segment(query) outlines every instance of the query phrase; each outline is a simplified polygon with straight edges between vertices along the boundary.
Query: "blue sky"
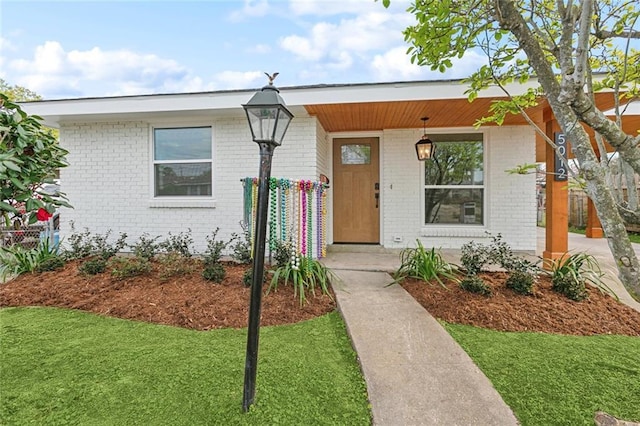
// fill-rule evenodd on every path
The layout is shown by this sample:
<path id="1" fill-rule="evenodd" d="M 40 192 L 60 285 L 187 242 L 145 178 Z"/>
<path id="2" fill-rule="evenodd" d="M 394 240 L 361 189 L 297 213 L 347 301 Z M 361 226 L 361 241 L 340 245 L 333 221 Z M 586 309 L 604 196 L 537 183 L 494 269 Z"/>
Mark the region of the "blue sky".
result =
<path id="1" fill-rule="evenodd" d="M 413 16 L 406 12 L 409 2 L 405 0 L 392 0 L 390 10 L 373 0 L 304 0 L 100 1 L 38 1 L 0 0 L 0 76 L 9 83 L 24 86 L 48 99 L 257 88 L 267 83 L 263 72 L 281 72 L 275 85 L 284 86 L 457 78 L 466 77 L 483 59 L 471 52 L 445 75 L 412 65 L 406 53 L 407 47 L 401 31 L 413 22 Z"/>

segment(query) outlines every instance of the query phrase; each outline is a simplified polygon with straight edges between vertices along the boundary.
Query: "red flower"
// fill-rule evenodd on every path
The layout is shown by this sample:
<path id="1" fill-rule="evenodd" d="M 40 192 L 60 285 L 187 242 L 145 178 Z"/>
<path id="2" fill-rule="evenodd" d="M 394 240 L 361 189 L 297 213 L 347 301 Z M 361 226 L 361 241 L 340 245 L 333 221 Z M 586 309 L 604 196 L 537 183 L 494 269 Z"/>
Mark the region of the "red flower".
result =
<path id="1" fill-rule="evenodd" d="M 53 215 L 46 210 L 47 209 L 41 208 L 37 211 L 36 216 L 39 221 L 45 221 L 49 220 L 52 216 Z"/>

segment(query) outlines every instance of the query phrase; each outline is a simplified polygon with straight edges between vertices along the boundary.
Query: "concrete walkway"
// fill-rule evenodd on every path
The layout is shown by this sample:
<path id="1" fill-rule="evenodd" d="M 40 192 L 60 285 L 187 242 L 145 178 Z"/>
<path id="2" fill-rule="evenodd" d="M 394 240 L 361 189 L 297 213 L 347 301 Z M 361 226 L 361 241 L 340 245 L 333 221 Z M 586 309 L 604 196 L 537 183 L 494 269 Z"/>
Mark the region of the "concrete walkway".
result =
<path id="1" fill-rule="evenodd" d="M 356 248 L 347 246 L 344 252 L 332 251 L 323 261 L 340 279 L 334 285 L 338 306 L 344 318 L 364 374 L 372 407 L 374 425 L 518 425 L 516 418 L 489 381 L 469 357 L 430 314 L 398 285 L 387 286 L 393 281 L 389 273 L 400 266 L 398 251 L 361 247 Z M 572 252 L 588 252 L 596 258 L 607 275 L 607 283 L 620 297 L 622 301 L 640 311 L 640 305 L 631 298 L 616 277 L 616 269 L 605 239 L 592 240 L 580 235 L 569 234 L 569 247 Z M 447 261 L 459 264 L 459 251 L 443 249 L 442 253 Z M 538 228 L 538 256 L 544 248 L 544 229 Z M 634 245 L 639 255 L 640 245 Z"/>

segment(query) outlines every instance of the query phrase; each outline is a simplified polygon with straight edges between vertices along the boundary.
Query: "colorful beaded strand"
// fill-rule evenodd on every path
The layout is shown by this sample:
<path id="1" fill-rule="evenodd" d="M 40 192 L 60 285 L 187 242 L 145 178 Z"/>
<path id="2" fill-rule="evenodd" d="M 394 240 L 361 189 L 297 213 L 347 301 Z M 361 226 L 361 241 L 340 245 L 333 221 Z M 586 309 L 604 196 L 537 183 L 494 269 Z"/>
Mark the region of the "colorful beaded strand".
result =
<path id="1" fill-rule="evenodd" d="M 301 192 L 301 214 L 302 218 L 301 223 L 301 250 L 300 252 L 304 257 L 307 253 L 307 196 L 306 198 L 307 193 L 305 189 L 305 180 L 301 180 L 299 185 Z"/>
<path id="2" fill-rule="evenodd" d="M 270 212 L 268 226 L 269 224 L 269 248 L 271 252 L 275 251 L 277 235 L 276 236 L 277 218 L 277 179 L 273 178 L 270 178 L 269 183 L 270 194 L 269 211 Z"/>
<path id="3" fill-rule="evenodd" d="M 322 196 L 322 214 L 321 218 L 322 236 L 321 256 L 322 258 L 326 257 L 327 253 L 326 238 L 326 220 L 327 214 L 326 205 L 327 191 L 323 187 Z"/>
<path id="4" fill-rule="evenodd" d="M 307 257 L 312 260 L 313 256 L 313 195 L 313 183 L 309 180 L 306 184 L 306 191 L 308 199 L 307 206 L 307 249 Z"/>

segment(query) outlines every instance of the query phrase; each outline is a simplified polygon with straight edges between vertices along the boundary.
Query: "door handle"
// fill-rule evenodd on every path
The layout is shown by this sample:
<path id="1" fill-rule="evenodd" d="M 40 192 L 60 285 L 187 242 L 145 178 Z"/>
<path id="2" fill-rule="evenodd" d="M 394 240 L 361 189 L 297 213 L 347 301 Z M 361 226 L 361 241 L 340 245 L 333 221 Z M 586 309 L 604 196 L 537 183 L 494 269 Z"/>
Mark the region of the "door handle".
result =
<path id="1" fill-rule="evenodd" d="M 376 200 L 375 208 L 379 208 L 379 193 L 375 193 L 375 202 Z"/>

